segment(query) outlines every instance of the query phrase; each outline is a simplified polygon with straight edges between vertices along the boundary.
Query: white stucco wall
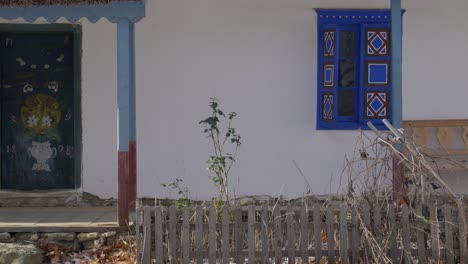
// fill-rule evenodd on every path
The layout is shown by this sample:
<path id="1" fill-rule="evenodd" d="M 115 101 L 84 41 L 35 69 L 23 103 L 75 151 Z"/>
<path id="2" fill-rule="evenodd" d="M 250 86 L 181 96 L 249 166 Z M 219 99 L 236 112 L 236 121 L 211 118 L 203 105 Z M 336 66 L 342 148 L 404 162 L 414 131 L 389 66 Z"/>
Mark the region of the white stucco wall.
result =
<path id="1" fill-rule="evenodd" d="M 117 80 L 116 68 L 117 64 L 116 53 L 116 25 L 110 23 L 102 18 L 97 24 L 91 24 L 84 20 L 83 24 L 82 79 L 82 126 L 83 142 L 82 165 L 82 182 L 83 190 L 106 198 L 117 197 Z"/>
<path id="2" fill-rule="evenodd" d="M 209 199 L 215 192 L 205 171 L 205 162 L 209 154 L 209 143 L 202 134 L 198 121 L 209 113 L 207 105 L 210 97 L 218 97 L 225 112 L 236 111 L 238 115 L 236 126 L 243 139 L 237 162 L 232 171 L 232 185 L 237 195 L 260 194 L 298 196 L 307 191 L 306 180 L 315 194 L 335 192 L 338 187 L 345 155 L 353 152 L 357 131 L 319 131 L 315 130 L 316 102 L 316 16 L 313 8 L 389 8 L 389 0 L 317 1 L 293 0 L 160 0 L 150 2 L 147 9 L 147 17 L 136 26 L 138 139 L 138 194 L 142 196 L 171 196 L 170 192 L 159 185 L 180 177 L 196 199 Z M 464 112 L 465 100 L 464 67 L 468 54 L 463 51 L 468 40 L 468 21 L 465 17 L 468 1 L 453 0 L 449 3 L 432 0 L 415 0 L 402 3 L 406 11 L 404 18 L 404 119 L 467 118 Z M 84 144 L 83 166 L 84 190 L 106 196 L 115 195 L 116 187 L 115 126 L 115 65 L 115 38 L 115 29 L 105 21 L 96 25 L 84 24 Z M 305 177 L 299 173 L 293 162 L 299 166 Z M 113 105 L 113 109 L 100 105 Z"/>
<path id="3" fill-rule="evenodd" d="M 209 114 L 208 103 L 210 97 L 218 97 L 225 112 L 236 111 L 238 115 L 235 125 L 242 137 L 243 144 L 232 172 L 231 185 L 237 195 L 264 194 L 292 197 L 301 195 L 307 191 L 307 181 L 315 194 L 333 193 L 337 190 L 345 156 L 351 154 L 359 131 L 316 131 L 316 16 L 314 8 L 388 8 L 391 0 L 150 0 L 147 9 L 147 17 L 136 26 L 138 173 L 138 196 L 164 197 L 174 195 L 160 185 L 181 177 L 195 199 L 208 199 L 216 192 L 207 175 L 205 162 L 210 152 L 209 142 L 203 135 L 198 121 Z M 468 2 L 464 0 L 439 1 L 433 0 L 412 0 L 402 3 L 405 9 L 403 54 L 404 119 L 466 118 L 465 108 L 466 86 L 463 78 L 468 54 L 465 50 L 468 39 L 468 21 L 465 17 Z M 115 25 L 103 20 L 95 24 L 83 21 L 83 190 L 105 197 L 115 197 L 117 192 L 116 49 Z M 293 162 L 298 165 L 304 176 L 299 173 Z"/>

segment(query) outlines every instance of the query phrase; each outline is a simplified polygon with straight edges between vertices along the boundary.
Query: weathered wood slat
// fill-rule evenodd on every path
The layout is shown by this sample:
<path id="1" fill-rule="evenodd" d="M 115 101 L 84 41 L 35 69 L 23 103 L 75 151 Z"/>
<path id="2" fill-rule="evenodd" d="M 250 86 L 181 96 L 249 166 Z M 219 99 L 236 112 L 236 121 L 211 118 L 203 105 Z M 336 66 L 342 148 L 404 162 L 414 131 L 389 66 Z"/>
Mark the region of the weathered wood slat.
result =
<path id="1" fill-rule="evenodd" d="M 255 221 L 255 212 L 253 206 L 249 206 L 248 213 L 248 258 L 249 264 L 255 264 Z"/>
<path id="2" fill-rule="evenodd" d="M 462 137 L 464 144 L 464 149 L 468 149 L 468 125 L 466 125 L 462 127 Z"/>
<path id="3" fill-rule="evenodd" d="M 367 201 L 364 201 L 362 207 L 364 227 L 364 233 L 367 229 L 370 233 L 371 229 L 370 211 L 370 207 Z M 371 247 L 369 240 L 367 238 L 365 232 L 363 236 L 364 242 L 364 259 L 367 264 L 369 262 L 369 258 L 372 256 Z"/>
<path id="4" fill-rule="evenodd" d="M 464 155 L 468 154 L 468 130 L 464 129 L 468 127 L 468 120 L 417 120 L 405 122 L 404 127 L 409 128 L 413 131 L 413 137 L 414 141 L 417 145 L 429 147 L 423 149 L 423 152 L 432 156 L 451 155 Z M 435 132 L 435 138 L 431 138 L 431 131 Z"/>
<path id="5" fill-rule="evenodd" d="M 315 257 L 316 263 L 320 263 L 320 262 L 322 258 L 322 223 L 321 210 L 320 206 L 317 205 L 313 207 L 313 213 L 314 233 L 314 237 Z"/>
<path id="6" fill-rule="evenodd" d="M 151 215 L 150 211 L 149 206 L 145 206 L 144 209 L 144 227 L 143 225 L 144 231 L 144 236 L 143 240 L 144 242 L 143 253 L 142 262 L 144 263 L 148 263 L 150 262 L 151 248 Z"/>
<path id="7" fill-rule="evenodd" d="M 208 261 L 209 259 L 209 264 L 216 264 L 216 254 L 217 250 L 216 239 L 217 235 L 216 230 L 216 210 L 212 205 L 209 210 L 209 240 L 208 244 L 209 256 Z"/>
<path id="8" fill-rule="evenodd" d="M 242 263 L 244 262 L 243 253 L 243 234 L 242 215 L 242 211 L 236 208 L 234 211 L 234 219 L 235 223 L 234 232 L 234 236 L 235 254 L 234 259 L 236 263 Z"/>
<path id="9" fill-rule="evenodd" d="M 136 203 L 135 224 L 136 222 L 135 229 L 135 238 L 137 243 L 136 262 L 138 264 L 142 263 L 141 262 L 141 249 L 143 248 L 141 245 L 142 241 L 141 240 L 141 236 L 140 231 L 141 233 L 140 226 L 142 225 L 141 218 L 141 203 L 140 198 L 137 198 Z"/>
<path id="10" fill-rule="evenodd" d="M 183 220 L 181 234 L 182 235 L 181 240 L 182 246 L 181 244 L 182 250 L 182 263 L 189 263 L 190 261 L 190 251 L 191 253 L 190 244 L 191 239 L 190 235 L 189 220 L 189 207 L 185 207 L 183 213 Z"/>
<path id="11" fill-rule="evenodd" d="M 446 255 L 445 253 L 446 259 L 448 264 L 454 264 L 455 262 L 453 248 L 454 250 L 453 243 L 453 230 L 452 225 L 453 227 L 452 216 L 452 210 L 451 205 L 447 204 L 446 204 L 443 209 L 445 221 L 444 220 L 445 226 L 445 239 Z"/>
<path id="12" fill-rule="evenodd" d="M 388 228 L 390 229 L 387 231 L 389 234 L 389 241 L 390 259 L 391 259 L 393 263 L 398 263 L 397 252 L 396 228 L 395 209 L 393 203 L 389 203 L 388 213 L 387 213 L 389 225 Z"/>
<path id="13" fill-rule="evenodd" d="M 222 212 L 222 263 L 225 264 L 229 264 L 230 260 L 229 261 L 230 251 L 230 244 L 229 237 L 230 239 L 229 222 L 229 212 L 227 207 L 224 207 Z"/>
<path id="14" fill-rule="evenodd" d="M 275 259 L 275 263 L 282 263 L 282 237 L 281 218 L 279 208 L 275 208 L 273 212 L 274 220 L 274 243 Z"/>
<path id="15" fill-rule="evenodd" d="M 308 225 L 308 217 L 309 213 L 304 203 L 300 214 L 300 237 L 301 257 L 302 263 L 307 263 L 308 261 L 308 238 L 309 234 Z"/>
<path id="16" fill-rule="evenodd" d="M 168 247 L 169 253 L 170 258 L 169 256 L 170 263 L 177 263 L 178 250 L 177 249 L 177 234 L 176 225 L 178 221 L 177 215 L 177 211 L 176 207 L 172 205 L 169 209 L 169 228 L 168 232 L 169 238 L 169 244 L 168 242 L 169 248 Z"/>
<path id="17" fill-rule="evenodd" d="M 373 211 L 374 215 L 373 222 L 374 224 L 373 229 L 375 236 L 377 244 L 382 248 L 382 230 L 381 211 L 381 205 L 379 202 L 375 202 L 373 207 Z"/>
<path id="18" fill-rule="evenodd" d="M 335 250 L 334 227 L 333 222 L 334 224 L 334 212 L 333 205 L 329 205 L 327 209 L 326 221 L 327 229 L 327 235 L 328 255 L 328 263 L 330 264 L 334 264 L 335 262 Z"/>
<path id="19" fill-rule="evenodd" d="M 459 127 L 468 126 L 468 120 L 466 119 L 445 119 L 441 120 L 407 120 L 403 121 L 403 126 L 406 127 L 414 127 L 412 128 L 421 127 Z"/>
<path id="20" fill-rule="evenodd" d="M 196 206 L 195 217 L 196 225 L 195 230 L 195 234 L 196 254 L 196 263 L 198 264 L 202 264 L 203 262 L 203 257 L 202 253 L 203 249 L 203 228 L 202 224 L 203 220 L 203 211 L 201 206 Z"/>
<path id="21" fill-rule="evenodd" d="M 451 149 L 455 148 L 456 132 L 456 128 L 452 127 L 438 127 L 437 132 L 437 136 L 439 143 L 440 148 L 445 149 Z"/>
<path id="22" fill-rule="evenodd" d="M 468 240 L 467 242 L 468 236 L 468 221 L 466 217 L 465 204 L 463 203 L 459 203 L 457 207 L 458 211 L 459 232 L 460 246 L 460 263 L 468 263 Z"/>
<path id="23" fill-rule="evenodd" d="M 401 212 L 402 232 L 402 241 L 404 252 L 403 258 L 405 261 L 405 263 L 411 263 L 411 255 L 410 234 L 410 228 L 409 213 L 409 209 L 408 207 L 405 203 L 401 208 Z"/>
<path id="24" fill-rule="evenodd" d="M 290 206 L 288 206 L 288 209 L 286 217 L 287 231 L 287 235 L 288 255 L 288 263 L 295 263 L 295 243 L 296 245 L 295 236 L 294 216 L 294 212 Z"/>
<path id="25" fill-rule="evenodd" d="M 432 257 L 437 263 L 441 258 L 440 253 L 439 240 L 440 242 L 439 231 L 439 226 L 440 224 L 437 217 L 437 208 L 435 204 L 429 204 L 430 222 L 431 242 L 431 247 Z"/>
<path id="26" fill-rule="evenodd" d="M 343 204 L 340 208 L 340 255 L 341 263 L 343 264 L 347 264 L 348 262 L 348 236 L 347 215 L 347 206 Z"/>
<path id="27" fill-rule="evenodd" d="M 208 222 L 204 222 L 203 221 L 202 226 L 205 231 L 208 230 L 209 226 Z M 245 229 L 243 230 L 247 230 L 248 225 L 247 221 L 240 224 Z M 167 223 L 163 222 L 162 226 L 164 230 L 166 227 L 168 230 L 169 226 L 168 221 Z M 190 228 L 194 230 L 195 228 L 195 222 L 190 222 L 189 224 Z M 233 230 L 234 226 L 235 226 L 234 222 L 230 222 L 229 224 L 229 228 Z M 339 228 L 339 223 L 335 222 L 333 225 L 335 230 Z M 217 230 L 222 228 L 222 224 L 217 222 L 216 226 Z M 255 228 L 260 229 L 261 224 L 257 222 L 257 223 L 254 224 Z M 181 221 L 180 223 L 176 223 L 177 228 L 180 229 L 182 225 Z M 324 222 L 321 227 L 326 228 L 326 224 Z M 286 225 L 286 222 L 283 221 L 283 225 Z M 245 215 L 247 214 L 243 213 L 241 214 Z"/>
<path id="28" fill-rule="evenodd" d="M 422 212 L 422 205 L 418 204 L 415 209 L 416 213 L 416 221 L 415 226 L 417 227 L 416 234 L 416 239 L 418 251 L 418 259 L 422 261 L 427 261 L 426 252 L 426 244 L 425 233 L 424 228 L 425 230 L 426 225 L 422 219 L 423 219 Z"/>
<path id="29" fill-rule="evenodd" d="M 361 243 L 361 238 L 359 230 L 359 226 L 360 222 L 355 209 L 353 209 L 352 212 L 352 221 L 353 223 L 351 239 L 352 239 L 351 247 L 352 251 L 352 263 L 355 264 L 359 263 L 360 259 L 359 254 Z"/>
<path id="30" fill-rule="evenodd" d="M 162 212 L 161 207 L 157 206 L 156 206 L 154 211 L 155 215 L 155 253 L 156 263 L 164 263 L 163 246 L 163 239 L 162 218 Z"/>
<path id="31" fill-rule="evenodd" d="M 426 127 L 413 127 L 412 131 L 412 135 L 414 143 L 419 146 L 427 146 L 429 143 L 429 138 L 430 128 Z"/>
<path id="32" fill-rule="evenodd" d="M 262 209 L 261 218 L 261 231 L 262 251 L 262 260 L 264 264 L 268 264 L 269 262 L 269 242 L 268 244 L 269 238 L 269 224 L 270 220 L 269 218 L 268 207 L 267 205 L 263 205 Z"/>

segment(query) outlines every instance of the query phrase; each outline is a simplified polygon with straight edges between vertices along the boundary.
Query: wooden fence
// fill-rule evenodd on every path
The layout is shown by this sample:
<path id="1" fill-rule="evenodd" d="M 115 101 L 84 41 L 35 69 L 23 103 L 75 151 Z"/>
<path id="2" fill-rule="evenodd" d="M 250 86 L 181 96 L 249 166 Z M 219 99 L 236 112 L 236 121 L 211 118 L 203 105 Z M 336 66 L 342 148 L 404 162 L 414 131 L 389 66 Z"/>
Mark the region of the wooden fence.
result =
<path id="1" fill-rule="evenodd" d="M 146 206 L 138 209 L 136 222 L 138 257 L 138 263 L 224 263 L 370 263 L 372 259 L 376 263 L 415 263 L 415 259 L 422 263 L 468 263 L 466 229 L 464 208 L 458 208 L 452 204 L 420 206 L 414 209 L 404 205 L 397 209 L 390 203 L 376 203 L 372 205 L 362 203 L 357 210 L 352 210 L 345 205 L 335 204 L 324 207 L 320 205 L 282 206 L 250 206 L 233 209 L 224 208 L 220 213 L 212 207 L 207 208 L 200 206 L 183 208 L 180 210 L 175 207 Z M 382 255 L 387 255 L 388 261 L 383 260 Z"/>

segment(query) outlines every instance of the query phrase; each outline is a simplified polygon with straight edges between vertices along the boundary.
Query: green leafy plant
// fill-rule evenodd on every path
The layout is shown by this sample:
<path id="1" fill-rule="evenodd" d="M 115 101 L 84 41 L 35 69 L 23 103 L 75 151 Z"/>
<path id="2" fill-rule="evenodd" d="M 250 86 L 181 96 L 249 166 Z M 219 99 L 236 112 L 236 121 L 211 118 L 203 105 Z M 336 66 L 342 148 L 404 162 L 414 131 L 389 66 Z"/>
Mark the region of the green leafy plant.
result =
<path id="1" fill-rule="evenodd" d="M 185 207 L 191 205 L 192 201 L 188 187 L 184 186 L 183 184 L 183 180 L 179 178 L 176 178 L 175 180 L 169 183 L 162 183 L 161 186 L 164 187 L 172 189 L 174 191 L 176 191 L 179 196 L 179 198 L 175 200 L 166 199 L 162 200 L 163 205 L 167 206 L 174 205 L 180 211 Z"/>
<path id="2" fill-rule="evenodd" d="M 219 108 L 219 104 L 217 98 L 211 98 L 209 105 L 211 111 L 211 115 L 199 122 L 204 126 L 204 133 L 210 141 L 212 145 L 212 154 L 207 161 L 208 166 L 207 168 L 210 172 L 209 177 L 218 190 L 218 196 L 215 202 L 216 207 L 219 208 L 229 203 L 229 173 L 237 155 L 238 149 L 241 145 L 241 136 L 237 134 L 236 130 L 232 125 L 233 120 L 238 115 L 234 112 L 232 112 L 226 116 L 223 111 Z M 223 124 L 225 125 L 225 128 L 221 131 Z"/>

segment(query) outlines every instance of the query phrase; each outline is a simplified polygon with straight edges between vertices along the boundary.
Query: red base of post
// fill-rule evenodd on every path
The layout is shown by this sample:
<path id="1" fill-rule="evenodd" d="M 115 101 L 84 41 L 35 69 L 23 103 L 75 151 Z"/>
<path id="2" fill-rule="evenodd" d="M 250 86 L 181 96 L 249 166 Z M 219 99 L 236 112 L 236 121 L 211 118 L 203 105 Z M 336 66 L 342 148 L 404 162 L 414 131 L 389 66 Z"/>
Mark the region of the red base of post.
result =
<path id="1" fill-rule="evenodd" d="M 129 144 L 129 186 L 128 184 L 129 189 L 128 194 L 129 192 L 129 199 L 130 207 L 133 211 L 134 210 L 136 205 L 137 191 L 137 158 L 136 141 L 130 141 Z"/>
<path id="2" fill-rule="evenodd" d="M 118 154 L 118 222 L 119 226 L 124 226 L 128 224 L 129 220 L 129 209 L 130 205 L 129 192 L 129 151 L 119 151 Z"/>
<path id="3" fill-rule="evenodd" d="M 398 203 L 396 204 L 399 206 L 403 204 L 408 204 L 409 202 L 407 198 L 407 195 L 405 186 L 404 175 L 403 166 L 400 162 L 398 158 L 395 157 L 392 159 L 393 163 L 392 162 L 393 170 L 393 195 L 394 201 Z"/>

